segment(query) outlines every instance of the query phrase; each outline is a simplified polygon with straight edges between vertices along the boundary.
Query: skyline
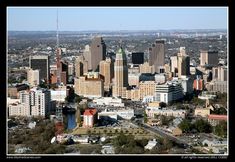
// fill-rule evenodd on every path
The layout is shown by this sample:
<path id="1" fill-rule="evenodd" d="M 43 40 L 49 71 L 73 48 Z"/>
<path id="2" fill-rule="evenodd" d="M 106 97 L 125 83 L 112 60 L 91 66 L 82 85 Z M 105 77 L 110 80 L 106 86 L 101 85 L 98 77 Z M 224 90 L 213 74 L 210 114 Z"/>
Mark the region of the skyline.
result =
<path id="1" fill-rule="evenodd" d="M 107 31 L 130 30 L 172 30 L 206 29 L 227 29 L 228 19 L 227 7 L 155 7 L 78 7 L 58 7 L 59 27 L 59 31 L 87 31 L 96 30 L 102 31 L 109 30 Z M 56 15 L 57 7 L 7 7 L 7 27 L 8 31 L 56 31 Z"/>

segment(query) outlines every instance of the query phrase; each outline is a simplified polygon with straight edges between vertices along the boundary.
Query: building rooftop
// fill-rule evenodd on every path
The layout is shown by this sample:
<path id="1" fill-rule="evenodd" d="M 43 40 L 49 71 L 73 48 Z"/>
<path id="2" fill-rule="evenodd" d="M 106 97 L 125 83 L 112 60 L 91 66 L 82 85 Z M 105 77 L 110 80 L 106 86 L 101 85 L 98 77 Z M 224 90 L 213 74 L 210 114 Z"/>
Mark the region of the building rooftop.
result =
<path id="1" fill-rule="evenodd" d="M 227 122 L 227 117 L 229 116 L 225 115 L 217 115 L 211 114 L 213 115 L 208 115 L 208 119 L 221 120 L 226 120 Z"/>
<path id="2" fill-rule="evenodd" d="M 92 108 L 88 108 L 90 109 L 86 109 L 83 115 L 92 115 L 96 114 L 97 110 L 98 109 Z"/>

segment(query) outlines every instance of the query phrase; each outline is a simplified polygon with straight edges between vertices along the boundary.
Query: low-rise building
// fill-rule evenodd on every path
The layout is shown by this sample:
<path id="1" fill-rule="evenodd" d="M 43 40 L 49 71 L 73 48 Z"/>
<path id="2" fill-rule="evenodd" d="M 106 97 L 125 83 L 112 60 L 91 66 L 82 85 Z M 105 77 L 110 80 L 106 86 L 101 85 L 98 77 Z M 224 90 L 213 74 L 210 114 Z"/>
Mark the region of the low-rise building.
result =
<path id="1" fill-rule="evenodd" d="M 66 97 L 67 97 L 68 93 L 67 95 L 67 90 L 66 86 L 62 86 L 54 90 L 52 89 L 50 90 L 51 96 L 51 100 L 59 101 L 60 102 L 64 102 Z"/>
<path id="2" fill-rule="evenodd" d="M 212 126 L 216 126 L 217 125 L 222 121 L 227 121 L 228 120 L 228 116 L 226 115 L 220 115 L 210 114 L 212 115 L 208 115 L 208 121 Z"/>
<path id="3" fill-rule="evenodd" d="M 103 118 L 109 118 L 113 120 L 123 119 L 130 120 L 133 116 L 134 118 L 134 109 L 105 109 L 105 111 L 102 111 L 98 113 L 98 119 Z"/>
<path id="4" fill-rule="evenodd" d="M 93 108 L 90 108 L 86 109 L 83 115 L 83 127 L 88 128 L 89 128 L 93 127 L 97 119 L 98 113 L 97 114 L 97 109 Z"/>
<path id="5" fill-rule="evenodd" d="M 195 111 L 194 115 L 196 116 L 207 117 L 209 114 L 210 116 L 210 108 L 196 108 Z"/>
<path id="6" fill-rule="evenodd" d="M 181 110 L 165 109 L 160 109 L 157 107 L 147 107 L 145 111 L 148 117 L 150 117 L 154 118 L 154 115 L 160 115 L 169 116 L 178 117 L 185 118 L 186 114 L 187 114 L 186 110 Z"/>
<path id="7" fill-rule="evenodd" d="M 93 100 L 93 104 L 94 103 L 98 105 L 115 106 L 113 107 L 124 107 L 124 103 L 123 103 L 121 98 L 109 97 L 99 97 L 101 98 L 97 98 Z"/>
<path id="8" fill-rule="evenodd" d="M 148 140 L 148 144 L 144 147 L 146 150 L 151 150 L 155 147 L 157 143 L 156 139 L 154 139 L 149 141 Z"/>

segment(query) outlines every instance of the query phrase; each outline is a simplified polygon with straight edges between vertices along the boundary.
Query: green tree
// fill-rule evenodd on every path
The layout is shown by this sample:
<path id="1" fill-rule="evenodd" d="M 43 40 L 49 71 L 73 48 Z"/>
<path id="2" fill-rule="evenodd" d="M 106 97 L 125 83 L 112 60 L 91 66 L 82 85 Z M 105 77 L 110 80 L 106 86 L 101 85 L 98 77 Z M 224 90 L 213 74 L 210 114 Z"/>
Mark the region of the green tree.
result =
<path id="1" fill-rule="evenodd" d="M 201 132 L 207 133 L 211 133 L 212 131 L 212 126 L 206 121 L 202 119 L 198 119 L 200 120 L 197 120 L 194 124 L 195 127 L 198 132 L 203 133 Z"/>
<path id="2" fill-rule="evenodd" d="M 222 137 L 226 137 L 227 135 L 227 122 L 225 121 L 221 121 L 219 124 L 214 127 L 214 134 L 216 134 L 218 136 Z"/>
<path id="3" fill-rule="evenodd" d="M 147 115 L 145 111 L 144 112 L 144 123 L 147 123 L 148 121 Z"/>
<path id="4" fill-rule="evenodd" d="M 162 109 L 163 108 L 167 106 L 168 105 L 164 102 L 160 102 L 159 105 Z"/>
<path id="5" fill-rule="evenodd" d="M 191 130 L 192 124 L 188 121 L 190 120 L 184 119 L 178 126 L 183 132 L 187 133 Z"/>

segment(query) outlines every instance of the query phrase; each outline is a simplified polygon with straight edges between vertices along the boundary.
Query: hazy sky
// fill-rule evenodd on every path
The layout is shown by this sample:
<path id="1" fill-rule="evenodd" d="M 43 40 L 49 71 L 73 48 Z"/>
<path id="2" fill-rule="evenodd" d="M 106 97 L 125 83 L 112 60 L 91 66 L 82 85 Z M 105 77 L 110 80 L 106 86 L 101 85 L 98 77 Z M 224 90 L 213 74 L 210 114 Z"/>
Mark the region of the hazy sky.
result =
<path id="1" fill-rule="evenodd" d="M 157 8 L 119 8 L 115 7 L 109 8 L 105 7 L 101 8 L 86 8 L 58 8 L 59 22 L 59 30 L 64 31 L 72 31 L 95 30 L 143 30 L 174 29 L 227 29 L 227 8 L 223 7 L 211 8 L 206 7 L 202 8 L 169 8 L 171 7 L 165 8 L 161 7 Z M 8 20 L 8 30 L 29 31 L 37 31 L 56 30 L 56 12 L 57 8 L 33 8 L 27 7 L 23 8 L 15 7 L 9 7 L 7 12 Z"/>

